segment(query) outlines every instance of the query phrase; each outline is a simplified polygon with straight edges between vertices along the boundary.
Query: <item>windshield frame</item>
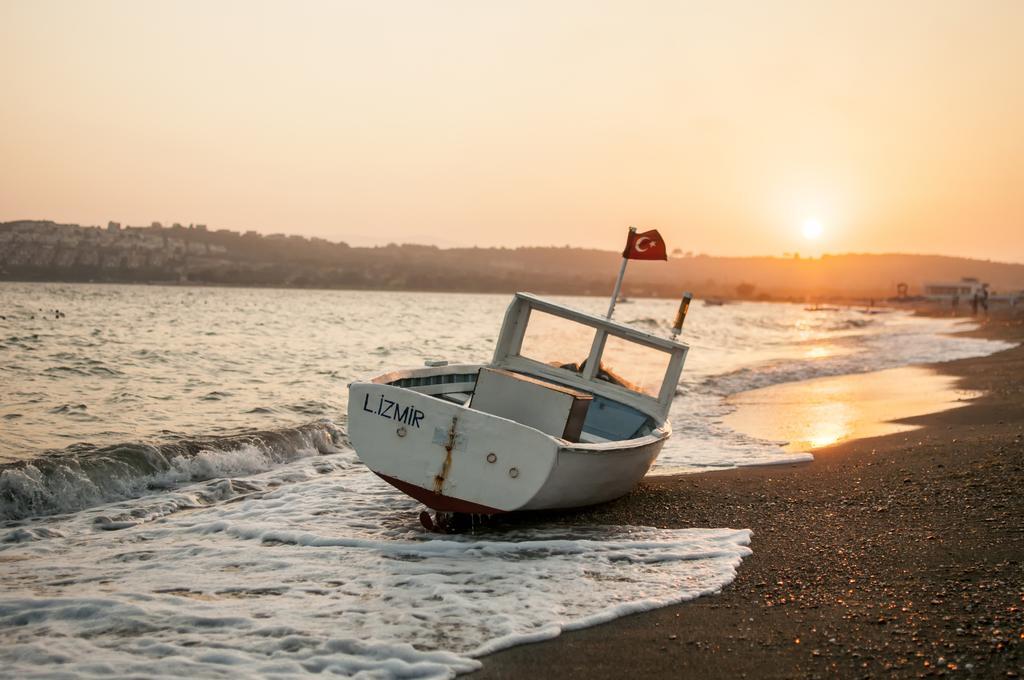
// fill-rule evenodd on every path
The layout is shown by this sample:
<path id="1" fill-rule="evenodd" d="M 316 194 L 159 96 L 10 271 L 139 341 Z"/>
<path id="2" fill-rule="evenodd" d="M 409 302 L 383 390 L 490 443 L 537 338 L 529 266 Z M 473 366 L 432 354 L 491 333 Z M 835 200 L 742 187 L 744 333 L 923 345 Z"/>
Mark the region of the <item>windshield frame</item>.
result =
<path id="1" fill-rule="evenodd" d="M 650 414 L 666 417 L 672 401 L 689 347 L 686 343 L 656 336 L 618 322 L 567 307 L 527 293 L 517 293 L 508 308 L 492 360 L 492 365 L 546 378 L 552 381 L 607 395 Z M 520 355 L 533 309 L 591 328 L 593 335 L 590 353 L 581 372 L 545 363 Z M 609 336 L 666 353 L 669 357 L 666 370 L 656 397 L 598 377 L 601 370 L 601 360 Z"/>

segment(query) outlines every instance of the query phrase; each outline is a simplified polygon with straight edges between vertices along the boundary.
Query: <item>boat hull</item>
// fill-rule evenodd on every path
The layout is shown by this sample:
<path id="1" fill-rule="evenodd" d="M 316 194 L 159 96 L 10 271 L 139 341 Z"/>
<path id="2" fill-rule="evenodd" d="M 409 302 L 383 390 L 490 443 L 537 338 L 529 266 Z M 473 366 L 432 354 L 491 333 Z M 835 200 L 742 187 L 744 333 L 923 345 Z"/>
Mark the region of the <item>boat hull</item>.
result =
<path id="1" fill-rule="evenodd" d="M 580 507 L 605 502 L 628 493 L 649 469 L 670 434 L 667 423 L 650 435 L 625 441 L 596 444 L 574 444 L 516 422 L 393 385 L 359 381 L 350 386 L 348 423 L 350 440 L 361 459 L 376 475 L 432 509 L 444 512 L 464 512 L 494 514 L 514 511 Z"/>
<path id="2" fill-rule="evenodd" d="M 593 505 L 610 501 L 629 493 L 646 474 L 658 456 L 668 436 L 632 446 L 620 446 L 604 449 L 562 447 L 558 450 L 556 463 L 544 485 L 522 509 L 527 510 L 552 509 L 565 509 Z"/>
<path id="3" fill-rule="evenodd" d="M 499 514 L 505 511 L 488 506 L 445 495 L 381 473 L 375 473 L 382 479 L 404 493 L 435 511 L 449 513 L 481 514 L 488 515 Z"/>

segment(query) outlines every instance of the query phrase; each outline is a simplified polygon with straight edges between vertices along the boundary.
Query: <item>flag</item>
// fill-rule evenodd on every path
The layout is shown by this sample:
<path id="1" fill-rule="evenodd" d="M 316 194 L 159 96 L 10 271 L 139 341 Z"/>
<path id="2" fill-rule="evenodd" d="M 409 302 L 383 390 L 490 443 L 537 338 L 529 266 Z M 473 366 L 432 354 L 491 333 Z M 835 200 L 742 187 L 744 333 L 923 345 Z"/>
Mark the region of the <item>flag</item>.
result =
<path id="1" fill-rule="evenodd" d="M 656 229 L 641 233 L 629 232 L 627 243 L 622 256 L 627 259 L 650 260 L 668 260 L 665 242 Z"/>

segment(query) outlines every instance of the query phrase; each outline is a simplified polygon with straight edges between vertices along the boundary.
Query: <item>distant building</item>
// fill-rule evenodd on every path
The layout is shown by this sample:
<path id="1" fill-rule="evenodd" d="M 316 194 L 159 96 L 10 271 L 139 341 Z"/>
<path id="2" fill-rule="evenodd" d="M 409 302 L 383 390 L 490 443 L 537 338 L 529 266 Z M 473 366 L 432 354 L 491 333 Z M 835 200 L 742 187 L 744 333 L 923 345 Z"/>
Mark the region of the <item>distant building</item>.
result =
<path id="1" fill-rule="evenodd" d="M 109 221 L 107 227 L 107 232 L 119 232 L 121 229 L 121 225 L 119 222 Z"/>
<path id="2" fill-rule="evenodd" d="M 202 232 L 206 232 L 207 230 L 207 225 L 203 224 L 196 224 L 195 227 L 196 230 Z"/>
<path id="3" fill-rule="evenodd" d="M 924 283 L 924 296 L 933 300 L 948 300 L 956 296 L 964 300 L 971 300 L 975 294 L 981 295 L 987 288 L 989 284 L 980 282 L 977 278 L 965 277 L 959 282 L 946 283 L 940 282 Z"/>

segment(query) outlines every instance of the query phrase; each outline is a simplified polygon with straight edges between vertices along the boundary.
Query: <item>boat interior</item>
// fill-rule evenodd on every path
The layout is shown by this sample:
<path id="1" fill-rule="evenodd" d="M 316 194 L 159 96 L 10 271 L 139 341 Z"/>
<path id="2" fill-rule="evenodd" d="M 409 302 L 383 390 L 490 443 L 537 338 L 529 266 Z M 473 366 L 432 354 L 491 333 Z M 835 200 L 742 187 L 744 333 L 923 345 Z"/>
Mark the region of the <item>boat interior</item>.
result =
<path id="1" fill-rule="evenodd" d="M 592 400 L 586 413 L 578 439 L 579 443 L 589 444 L 628 440 L 649 435 L 656 425 L 651 417 L 632 407 L 596 393 L 591 393 Z M 472 408 L 472 399 L 477 386 L 478 372 L 453 372 L 440 374 L 404 377 L 386 383 Z"/>

